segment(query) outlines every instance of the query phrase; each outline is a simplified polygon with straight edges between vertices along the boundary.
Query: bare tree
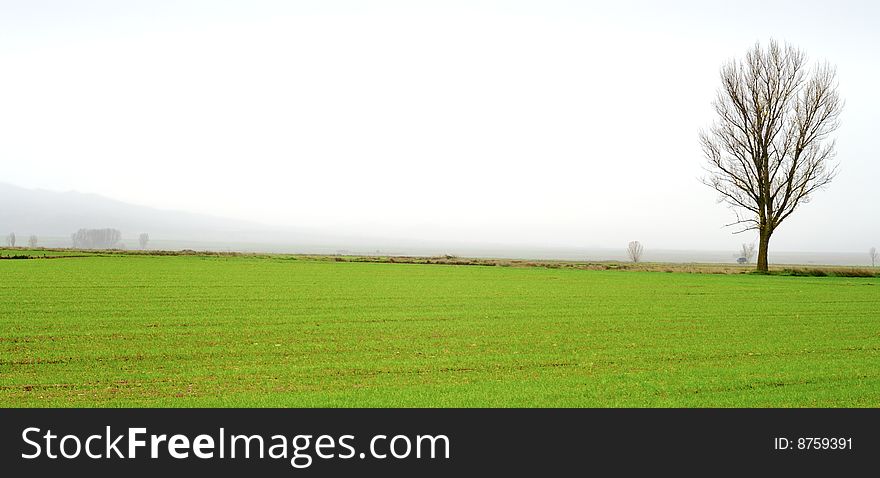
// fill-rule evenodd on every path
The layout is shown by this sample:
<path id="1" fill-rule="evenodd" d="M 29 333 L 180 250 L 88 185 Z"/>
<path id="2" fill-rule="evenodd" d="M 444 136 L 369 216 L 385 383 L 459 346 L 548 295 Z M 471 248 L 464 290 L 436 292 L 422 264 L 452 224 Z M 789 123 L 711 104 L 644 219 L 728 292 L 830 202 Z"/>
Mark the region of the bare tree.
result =
<path id="1" fill-rule="evenodd" d="M 28 241 L 28 245 L 31 249 L 36 247 L 38 242 L 38 238 L 37 236 L 33 234 L 29 236 Z"/>
<path id="2" fill-rule="evenodd" d="M 141 249 L 146 249 L 146 247 L 149 241 L 149 237 L 148 233 L 141 233 L 138 238 L 139 244 Z"/>
<path id="3" fill-rule="evenodd" d="M 877 247 L 871 247 L 869 251 L 869 254 L 871 259 L 871 263 L 872 267 L 876 267 L 876 263 L 880 260 L 880 252 L 879 254 L 876 248 Z"/>
<path id="4" fill-rule="evenodd" d="M 11 232 L 7 237 L 6 239 L 7 245 L 11 247 L 15 247 L 16 241 L 16 236 L 14 232 Z"/>
<path id="5" fill-rule="evenodd" d="M 754 259 L 755 253 L 755 249 L 756 247 L 754 243 L 747 244 L 743 243 L 741 246 L 740 257 L 744 258 L 746 263 L 750 263 Z"/>
<path id="6" fill-rule="evenodd" d="M 809 69 L 805 53 L 793 47 L 771 41 L 765 50 L 758 42 L 741 60 L 731 60 L 721 68 L 721 87 L 713 104 L 717 118 L 708 131 L 701 131 L 700 140 L 706 160 L 709 176 L 702 180 L 720 194 L 719 201 L 727 203 L 736 213 L 737 220 L 731 224 L 744 227 L 740 232 L 757 229 L 759 236 L 757 270 L 767 272 L 769 240 L 775 229 L 801 205 L 809 201 L 811 194 L 829 184 L 835 175 L 835 142 L 828 137 L 840 126 L 838 120 L 843 104 L 837 92 L 836 69 L 825 62 Z"/>
<path id="7" fill-rule="evenodd" d="M 628 244 L 627 251 L 628 256 L 632 262 L 636 263 L 640 261 L 644 251 L 643 247 L 639 241 L 633 241 Z"/>

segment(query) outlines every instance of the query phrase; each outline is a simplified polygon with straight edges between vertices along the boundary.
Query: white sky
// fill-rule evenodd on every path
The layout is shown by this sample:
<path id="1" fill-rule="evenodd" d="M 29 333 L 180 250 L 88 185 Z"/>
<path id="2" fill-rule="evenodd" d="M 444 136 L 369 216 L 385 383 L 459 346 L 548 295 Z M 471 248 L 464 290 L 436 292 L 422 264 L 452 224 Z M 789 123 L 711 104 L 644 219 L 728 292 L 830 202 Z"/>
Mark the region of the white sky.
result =
<path id="1" fill-rule="evenodd" d="M 0 181 L 28 187 L 92 192 L 135 203 L 249 219 L 271 224 L 330 228 L 394 237 L 579 246 L 617 247 L 635 238 L 654 248 L 728 249 L 752 238 L 720 227 L 734 217 L 698 179 L 704 172 L 696 133 L 713 119 L 710 107 L 722 62 L 771 37 L 801 46 L 815 60 L 826 59 L 837 65 L 846 106 L 838 136 L 841 172 L 836 181 L 780 228 L 771 246 L 779 250 L 860 251 L 880 242 L 880 168 L 876 144 L 880 99 L 880 9 L 874 2 L 522 2 L 158 1 L 0 1 Z"/>

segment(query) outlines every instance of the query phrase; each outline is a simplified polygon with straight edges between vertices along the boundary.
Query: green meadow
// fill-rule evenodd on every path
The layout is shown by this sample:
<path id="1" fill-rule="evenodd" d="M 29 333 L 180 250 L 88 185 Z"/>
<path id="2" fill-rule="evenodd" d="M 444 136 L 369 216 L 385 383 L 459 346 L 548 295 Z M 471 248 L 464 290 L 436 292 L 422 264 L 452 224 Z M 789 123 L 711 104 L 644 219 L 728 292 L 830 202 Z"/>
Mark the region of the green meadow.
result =
<path id="1" fill-rule="evenodd" d="M 292 256 L 173 256 L 69 253 L 67 257 L 0 261 L 0 407 L 242 406 L 268 407 L 880 407 L 880 279 L 583 270 L 565 268 L 339 262 Z"/>

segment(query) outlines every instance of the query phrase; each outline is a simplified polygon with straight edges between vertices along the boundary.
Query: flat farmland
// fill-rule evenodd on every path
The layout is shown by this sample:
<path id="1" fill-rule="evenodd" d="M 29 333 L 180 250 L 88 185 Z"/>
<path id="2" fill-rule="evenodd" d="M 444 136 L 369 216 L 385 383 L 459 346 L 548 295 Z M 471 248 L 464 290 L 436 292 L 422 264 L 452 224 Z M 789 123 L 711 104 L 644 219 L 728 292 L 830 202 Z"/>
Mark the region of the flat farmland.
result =
<path id="1" fill-rule="evenodd" d="M 0 261 L 0 407 L 242 406 L 257 407 L 852 407 L 880 407 L 880 279 L 584 270 L 531 267 L 339 262 L 290 256 L 181 256 L 80 254 L 66 257 Z"/>

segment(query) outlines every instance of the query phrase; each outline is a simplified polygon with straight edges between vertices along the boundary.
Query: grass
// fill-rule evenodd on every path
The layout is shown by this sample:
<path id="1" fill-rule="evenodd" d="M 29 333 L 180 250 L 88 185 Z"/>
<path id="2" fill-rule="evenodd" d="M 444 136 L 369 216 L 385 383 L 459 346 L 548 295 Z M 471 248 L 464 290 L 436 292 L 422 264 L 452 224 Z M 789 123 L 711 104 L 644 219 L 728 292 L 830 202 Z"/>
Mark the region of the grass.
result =
<path id="1" fill-rule="evenodd" d="M 693 274 L 677 272 L 616 272 L 577 267 L 484 267 L 333 260 L 295 256 L 96 254 L 67 251 L 69 258 L 0 261 L 0 406 L 116 407 L 121 406 L 428 406 L 689 407 L 693 406 L 876 407 L 880 404 L 880 279 L 740 274 Z"/>

